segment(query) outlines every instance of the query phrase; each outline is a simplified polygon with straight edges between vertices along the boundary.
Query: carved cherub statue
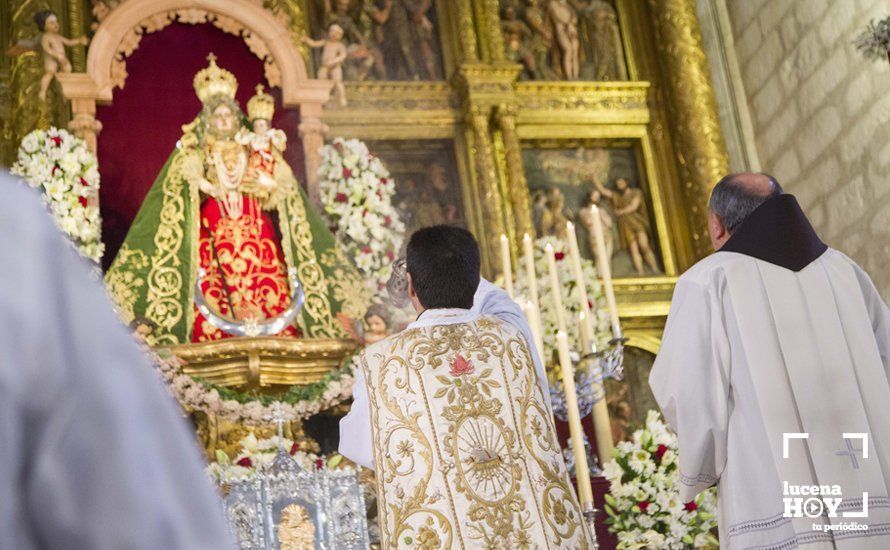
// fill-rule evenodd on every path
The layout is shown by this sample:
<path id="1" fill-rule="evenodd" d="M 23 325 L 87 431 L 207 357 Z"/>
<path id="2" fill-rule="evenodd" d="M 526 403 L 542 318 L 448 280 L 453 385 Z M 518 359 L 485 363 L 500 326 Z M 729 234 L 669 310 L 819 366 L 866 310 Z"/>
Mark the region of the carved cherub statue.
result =
<path id="1" fill-rule="evenodd" d="M 344 31 L 342 27 L 336 23 L 329 26 L 326 39 L 318 40 L 303 36 L 303 42 L 313 48 L 322 48 L 321 65 L 316 73 L 319 79 L 330 79 L 334 81 L 334 86 L 337 91 L 340 105 L 345 107 L 347 103 L 345 88 L 343 84 L 343 72 L 342 65 L 346 59 L 348 54 L 347 48 L 343 41 Z"/>
<path id="2" fill-rule="evenodd" d="M 286 147 L 286 135 L 282 130 L 271 127 L 271 122 L 274 112 L 274 98 L 264 91 L 263 85 L 259 84 L 256 88 L 256 93 L 247 103 L 248 117 L 251 123 L 251 130 L 241 129 L 235 138 L 238 143 L 248 147 L 249 151 L 247 166 L 247 174 L 252 175 L 255 182 L 264 190 L 270 192 L 277 186 L 274 175 L 275 165 L 275 157 L 280 155 Z"/>
<path id="3" fill-rule="evenodd" d="M 29 51 L 42 52 L 44 67 L 44 73 L 41 79 L 38 96 L 42 103 L 46 98 L 46 94 L 50 84 L 55 75 L 60 72 L 66 73 L 71 72 L 72 68 L 65 51 L 65 46 L 87 45 L 89 40 L 85 35 L 75 39 L 69 39 L 59 34 L 60 26 L 57 15 L 52 10 L 41 10 L 33 16 L 38 29 L 42 34 L 32 39 L 20 40 L 7 50 L 6 54 L 11 57 L 17 56 Z"/>
<path id="4" fill-rule="evenodd" d="M 282 510 L 279 522 L 278 533 L 278 537 L 281 550 L 303 550 L 315 548 L 315 526 L 309 518 L 305 508 L 297 504 L 290 504 Z"/>
<path id="5" fill-rule="evenodd" d="M 40 101 L 45 101 L 47 90 L 51 81 L 59 71 L 66 73 L 71 72 L 71 65 L 66 56 L 65 46 L 88 45 L 88 39 L 85 35 L 75 39 L 69 39 L 59 34 L 60 25 L 56 14 L 48 9 L 37 13 L 34 18 L 39 30 L 43 33 L 40 40 L 40 46 L 43 54 L 44 66 L 44 74 L 41 80 L 39 92 Z"/>

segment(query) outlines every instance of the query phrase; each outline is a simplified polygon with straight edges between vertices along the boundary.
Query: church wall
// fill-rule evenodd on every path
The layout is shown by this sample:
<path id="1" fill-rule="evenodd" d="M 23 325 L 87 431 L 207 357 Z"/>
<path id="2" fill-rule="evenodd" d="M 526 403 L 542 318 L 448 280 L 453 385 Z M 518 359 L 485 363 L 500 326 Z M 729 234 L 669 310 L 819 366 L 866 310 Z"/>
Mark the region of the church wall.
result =
<path id="1" fill-rule="evenodd" d="M 755 141 L 763 171 L 774 174 L 787 191 L 795 194 L 825 242 L 850 256 L 867 270 L 885 299 L 890 298 L 890 163 L 890 68 L 886 62 L 866 61 L 851 43 L 871 19 L 879 20 L 888 14 L 883 0 L 727 0 L 738 61 L 754 128 Z"/>

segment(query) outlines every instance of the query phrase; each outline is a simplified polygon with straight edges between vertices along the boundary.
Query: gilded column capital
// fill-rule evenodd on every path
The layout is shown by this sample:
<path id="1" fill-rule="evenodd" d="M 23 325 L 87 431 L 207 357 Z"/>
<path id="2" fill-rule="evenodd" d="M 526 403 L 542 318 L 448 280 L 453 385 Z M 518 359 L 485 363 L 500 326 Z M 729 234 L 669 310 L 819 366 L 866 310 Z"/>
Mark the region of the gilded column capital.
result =
<path id="1" fill-rule="evenodd" d="M 726 146 L 719 122 L 715 95 L 711 83 L 709 69 L 703 46 L 694 0 L 650 0 L 658 37 L 655 41 L 665 64 L 675 134 L 677 141 L 677 153 L 682 181 L 681 185 L 689 218 L 694 253 L 699 258 L 712 250 L 707 235 L 708 200 L 711 188 L 729 170 Z"/>

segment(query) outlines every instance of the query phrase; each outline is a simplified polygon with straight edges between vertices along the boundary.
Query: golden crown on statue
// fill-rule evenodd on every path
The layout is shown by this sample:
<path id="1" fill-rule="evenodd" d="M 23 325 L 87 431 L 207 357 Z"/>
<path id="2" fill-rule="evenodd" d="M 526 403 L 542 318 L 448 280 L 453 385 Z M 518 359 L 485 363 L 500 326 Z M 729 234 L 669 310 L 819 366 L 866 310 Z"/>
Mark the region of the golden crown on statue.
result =
<path id="1" fill-rule="evenodd" d="M 262 84 L 256 85 L 256 94 L 248 101 L 247 105 L 248 117 L 250 121 L 261 119 L 271 121 L 274 113 L 274 99 L 270 94 L 266 93 Z"/>
<path id="2" fill-rule="evenodd" d="M 196 74 L 193 83 L 197 95 L 204 104 L 211 98 L 217 95 L 223 95 L 231 99 L 235 97 L 238 85 L 236 78 L 232 73 L 219 67 L 216 63 L 216 57 L 212 52 L 207 58 L 210 63 L 207 67 Z"/>

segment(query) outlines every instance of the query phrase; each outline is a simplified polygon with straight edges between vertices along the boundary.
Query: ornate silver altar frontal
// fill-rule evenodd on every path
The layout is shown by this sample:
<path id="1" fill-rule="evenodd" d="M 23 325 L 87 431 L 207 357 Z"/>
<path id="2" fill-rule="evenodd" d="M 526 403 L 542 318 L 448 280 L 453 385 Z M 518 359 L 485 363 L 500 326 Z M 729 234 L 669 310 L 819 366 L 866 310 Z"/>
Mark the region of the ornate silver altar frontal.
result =
<path id="1" fill-rule="evenodd" d="M 364 500 L 357 472 L 351 468 L 336 470 L 323 469 L 313 472 L 306 471 L 282 449 L 272 464 L 261 473 L 229 483 L 222 484 L 224 508 L 234 539 L 241 550 L 293 550 L 306 548 L 348 550 L 370 548 Z"/>

